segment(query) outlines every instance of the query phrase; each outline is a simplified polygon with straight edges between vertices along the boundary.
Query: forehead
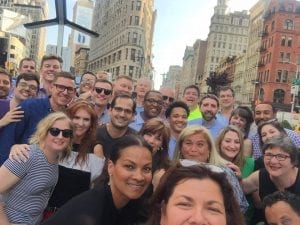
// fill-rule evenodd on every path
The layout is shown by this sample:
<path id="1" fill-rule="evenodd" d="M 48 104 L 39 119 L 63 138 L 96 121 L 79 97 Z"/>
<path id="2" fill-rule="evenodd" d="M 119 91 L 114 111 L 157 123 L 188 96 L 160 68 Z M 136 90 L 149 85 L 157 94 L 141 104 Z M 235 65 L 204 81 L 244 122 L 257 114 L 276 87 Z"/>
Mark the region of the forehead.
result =
<path id="1" fill-rule="evenodd" d="M 192 134 L 185 137 L 184 140 L 190 139 L 203 140 L 207 141 L 203 134 L 204 133 L 194 133 L 196 134 Z"/>
<path id="2" fill-rule="evenodd" d="M 91 78 L 96 79 L 96 78 L 93 74 L 87 73 L 86 73 L 81 77 L 84 78 L 89 78 L 90 79 Z"/>
<path id="3" fill-rule="evenodd" d="M 117 98 L 115 103 L 115 107 L 122 106 L 122 107 L 132 109 L 133 105 L 133 100 L 130 98 Z"/>
<path id="4" fill-rule="evenodd" d="M 75 84 L 75 81 L 71 79 L 63 77 L 58 77 L 55 83 L 58 83 L 62 85 L 69 84 L 73 84 L 71 85 Z"/>
<path id="5" fill-rule="evenodd" d="M 151 85 L 151 81 L 146 79 L 141 79 L 137 81 L 137 85 L 145 85 L 150 86 Z"/>
<path id="6" fill-rule="evenodd" d="M 270 147 L 266 148 L 265 152 L 280 153 L 288 153 L 289 155 L 289 153 L 285 151 L 285 150 L 278 146 L 268 146 Z"/>
<path id="7" fill-rule="evenodd" d="M 52 65 L 56 65 L 54 64 L 59 65 L 60 65 L 60 62 L 56 59 L 49 59 L 44 61 L 42 66 L 51 64 Z"/>
<path id="8" fill-rule="evenodd" d="M 234 93 L 229 89 L 225 90 L 221 90 L 220 92 L 220 95 L 226 95 L 224 94 L 228 95 L 228 94 L 232 95 Z"/>
<path id="9" fill-rule="evenodd" d="M 228 137 L 234 137 L 238 138 L 238 133 L 232 130 L 230 130 L 226 132 L 224 136 L 225 138 L 225 136 Z"/>
<path id="10" fill-rule="evenodd" d="M 8 80 L 10 80 L 8 75 L 3 73 L 0 73 L 0 79 L 4 80 L 3 79 L 10 81 Z"/>
<path id="11" fill-rule="evenodd" d="M 99 87 L 109 89 L 110 89 L 111 91 L 112 87 L 109 83 L 105 82 L 97 82 L 96 84 L 95 82 L 95 87 Z"/>
<path id="12" fill-rule="evenodd" d="M 63 128 L 67 127 L 69 128 L 71 127 L 69 121 L 66 119 L 60 119 L 56 120 L 53 124 L 52 127 Z"/>
<path id="13" fill-rule="evenodd" d="M 171 114 L 182 114 L 187 115 L 187 113 L 185 109 L 181 107 L 176 107 L 172 109 Z"/>
<path id="14" fill-rule="evenodd" d="M 272 106 L 268 104 L 260 104 L 255 107 L 255 111 L 272 111 Z"/>
<path id="15" fill-rule="evenodd" d="M 147 98 L 162 98 L 162 97 L 161 93 L 155 92 L 149 92 L 147 96 Z"/>
<path id="16" fill-rule="evenodd" d="M 202 100 L 202 105 L 205 104 L 212 104 L 217 105 L 217 101 L 215 99 L 211 98 L 206 98 Z"/>
<path id="17" fill-rule="evenodd" d="M 197 93 L 198 95 L 198 91 L 194 88 L 190 87 L 192 88 L 187 88 L 184 93 L 184 94 L 189 93 Z"/>
<path id="18" fill-rule="evenodd" d="M 22 78 L 22 80 L 21 78 L 19 82 L 22 82 L 25 83 L 23 82 L 33 84 L 37 84 L 37 81 L 35 80 L 26 80 Z"/>
<path id="19" fill-rule="evenodd" d="M 22 62 L 22 66 L 27 65 L 34 65 L 35 67 L 35 61 L 31 60 L 25 60 Z"/>
<path id="20" fill-rule="evenodd" d="M 120 151 L 120 156 L 118 160 L 125 160 L 136 161 L 136 163 L 141 164 L 147 163 L 147 164 L 152 162 L 152 155 L 150 150 L 143 146 L 136 145 L 132 145 L 124 148 Z"/>
<path id="21" fill-rule="evenodd" d="M 117 80 L 116 80 L 115 84 L 121 85 L 125 85 L 132 86 L 132 81 L 129 80 L 125 78 L 121 78 Z"/>
<path id="22" fill-rule="evenodd" d="M 162 95 L 170 97 L 174 97 L 175 94 L 173 90 L 168 88 L 162 88 L 161 90 L 160 88 L 160 93 L 162 93 Z"/>

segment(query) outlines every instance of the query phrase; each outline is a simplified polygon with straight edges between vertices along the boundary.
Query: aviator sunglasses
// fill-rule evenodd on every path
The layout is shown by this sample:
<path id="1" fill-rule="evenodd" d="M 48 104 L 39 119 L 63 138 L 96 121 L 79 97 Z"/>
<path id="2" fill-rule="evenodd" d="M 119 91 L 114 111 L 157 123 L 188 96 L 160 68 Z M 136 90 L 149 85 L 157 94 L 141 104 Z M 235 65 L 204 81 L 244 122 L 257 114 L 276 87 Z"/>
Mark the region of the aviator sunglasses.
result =
<path id="1" fill-rule="evenodd" d="M 95 87 L 95 91 L 99 94 L 103 91 L 105 95 L 110 95 L 112 92 L 112 90 L 107 89 L 103 88 L 99 88 Z"/>
<path id="2" fill-rule="evenodd" d="M 174 100 L 174 98 L 172 97 L 166 96 L 162 96 L 163 100 L 165 101 L 168 100 L 171 104 Z"/>
<path id="3" fill-rule="evenodd" d="M 73 131 L 70 129 L 66 129 L 60 130 L 62 129 L 51 127 L 53 128 L 51 128 L 48 130 L 51 135 L 55 137 L 57 137 L 60 133 L 61 132 L 62 132 L 62 136 L 65 138 L 69 138 L 73 137 Z"/>

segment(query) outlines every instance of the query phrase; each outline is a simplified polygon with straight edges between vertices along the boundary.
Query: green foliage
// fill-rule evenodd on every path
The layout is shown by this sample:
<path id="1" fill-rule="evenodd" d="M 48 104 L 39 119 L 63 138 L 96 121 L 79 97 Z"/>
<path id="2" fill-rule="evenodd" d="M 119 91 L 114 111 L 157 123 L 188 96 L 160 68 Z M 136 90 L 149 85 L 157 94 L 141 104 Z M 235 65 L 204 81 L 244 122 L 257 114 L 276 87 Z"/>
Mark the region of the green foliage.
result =
<path id="1" fill-rule="evenodd" d="M 293 128 L 290 123 L 286 120 L 283 120 L 285 121 L 281 121 L 283 122 L 281 123 L 284 128 L 291 130 L 293 130 Z"/>
<path id="2" fill-rule="evenodd" d="M 208 87 L 209 85 L 209 93 L 211 93 L 217 95 L 218 93 L 219 87 L 224 86 L 226 86 L 230 84 L 231 82 L 228 78 L 228 74 L 226 73 L 218 74 L 215 72 L 211 72 L 209 76 L 205 81 L 207 85 Z"/>

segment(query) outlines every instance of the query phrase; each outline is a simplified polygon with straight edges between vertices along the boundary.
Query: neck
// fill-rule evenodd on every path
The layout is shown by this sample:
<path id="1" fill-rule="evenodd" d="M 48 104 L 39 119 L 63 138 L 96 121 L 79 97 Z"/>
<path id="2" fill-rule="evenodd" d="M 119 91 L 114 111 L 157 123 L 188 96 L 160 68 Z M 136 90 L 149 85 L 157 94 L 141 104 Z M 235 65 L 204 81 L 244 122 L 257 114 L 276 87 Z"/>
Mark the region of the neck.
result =
<path id="1" fill-rule="evenodd" d="M 214 123 L 215 122 L 215 118 L 214 118 L 209 121 L 208 121 L 203 118 L 202 122 L 203 120 L 202 124 L 203 126 L 208 127 Z"/>
<path id="2" fill-rule="evenodd" d="M 114 127 L 111 122 L 106 124 L 107 131 L 112 138 L 116 138 L 123 137 L 127 131 L 128 127 L 127 125 L 126 127 L 121 129 L 119 128 Z"/>
<path id="3" fill-rule="evenodd" d="M 54 164 L 58 162 L 59 157 L 59 153 L 52 151 L 51 150 L 46 148 L 45 146 L 42 150 L 49 163 Z"/>
<path id="4" fill-rule="evenodd" d="M 189 108 L 191 112 L 192 111 L 195 110 L 198 106 L 198 104 L 193 104 L 195 105 L 191 105 Z"/>
<path id="5" fill-rule="evenodd" d="M 170 130 L 171 132 L 171 136 L 173 136 L 177 141 L 178 139 L 179 133 L 176 132 L 172 130 Z"/>
<path id="6" fill-rule="evenodd" d="M 117 209 L 120 209 L 127 205 L 129 201 L 129 199 L 127 199 L 119 194 L 118 193 L 115 189 L 115 188 L 112 181 L 110 181 L 110 187 L 111 191 L 114 204 Z"/>
<path id="7" fill-rule="evenodd" d="M 152 118 L 147 117 L 144 112 L 143 110 L 140 114 L 144 121 L 146 121 L 150 119 Z"/>
<path id="8" fill-rule="evenodd" d="M 222 115 L 228 118 L 230 118 L 231 114 L 233 110 L 233 107 L 229 107 L 227 108 L 222 108 L 221 113 Z"/>
<path id="9" fill-rule="evenodd" d="M 13 109 L 20 104 L 21 100 L 17 99 L 15 95 L 11 100 L 10 103 L 10 109 Z"/>
<path id="10" fill-rule="evenodd" d="M 50 89 L 51 82 L 46 80 L 42 80 L 43 87 L 48 95 L 50 95 L 51 94 L 49 89 Z"/>
<path id="11" fill-rule="evenodd" d="M 101 114 L 106 110 L 104 109 L 108 106 L 107 105 L 99 106 L 100 105 L 95 105 L 94 109 L 97 115 L 100 116 L 101 116 Z"/>
<path id="12" fill-rule="evenodd" d="M 66 107 L 67 106 L 61 106 L 57 105 L 54 101 L 53 103 L 53 98 L 50 98 L 50 105 L 52 110 L 55 111 L 64 111 Z"/>
<path id="13" fill-rule="evenodd" d="M 287 188 L 293 185 L 294 184 L 296 179 L 297 179 L 298 169 L 296 166 L 294 167 L 293 167 L 289 173 L 290 174 L 284 174 L 279 177 L 270 177 L 273 182 L 278 189 L 278 190 L 283 191 Z"/>
<path id="14" fill-rule="evenodd" d="M 139 106 L 143 105 L 144 101 L 144 96 L 137 96 L 136 100 L 136 104 Z"/>

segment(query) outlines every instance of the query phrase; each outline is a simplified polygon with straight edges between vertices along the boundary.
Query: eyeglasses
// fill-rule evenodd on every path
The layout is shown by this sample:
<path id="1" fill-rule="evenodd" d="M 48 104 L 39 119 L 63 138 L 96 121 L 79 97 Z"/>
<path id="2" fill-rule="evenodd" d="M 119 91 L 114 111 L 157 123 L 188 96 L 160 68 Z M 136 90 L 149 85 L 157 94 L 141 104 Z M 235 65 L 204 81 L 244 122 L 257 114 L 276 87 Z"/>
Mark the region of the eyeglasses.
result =
<path id="1" fill-rule="evenodd" d="M 146 101 L 151 104 L 155 104 L 160 106 L 164 103 L 163 102 L 158 100 L 152 99 L 147 99 L 144 101 Z"/>
<path id="2" fill-rule="evenodd" d="M 60 130 L 62 129 L 51 127 L 53 128 L 49 128 L 48 132 L 49 130 L 49 132 L 52 136 L 57 137 L 60 133 L 61 132 L 62 132 L 62 136 L 65 138 L 72 138 L 73 136 L 73 131 L 70 129 L 66 129 Z"/>
<path id="3" fill-rule="evenodd" d="M 201 166 L 205 167 L 209 169 L 213 172 L 218 173 L 225 173 L 225 171 L 220 167 L 216 166 L 212 164 L 200 162 L 195 161 L 186 159 L 182 159 L 178 161 L 180 162 L 178 163 L 182 164 L 180 165 L 184 167 L 197 166 Z"/>
<path id="4" fill-rule="evenodd" d="M 113 108 L 116 112 L 120 113 L 124 111 L 125 114 L 132 114 L 132 110 L 129 109 L 125 109 L 121 107 L 113 107 Z"/>
<path id="5" fill-rule="evenodd" d="M 264 157 L 266 160 L 270 160 L 274 157 L 279 161 L 284 161 L 288 158 L 290 158 L 290 156 L 282 154 L 277 154 L 275 155 L 270 153 L 266 153 L 265 152 Z"/>
<path id="6" fill-rule="evenodd" d="M 20 86 L 20 87 L 25 89 L 29 88 L 30 91 L 35 92 L 36 92 L 38 88 L 36 88 L 38 87 L 34 85 L 30 85 L 25 82 L 19 82 L 18 86 Z"/>
<path id="7" fill-rule="evenodd" d="M 103 92 L 104 92 L 105 95 L 110 95 L 112 92 L 112 90 L 107 89 L 103 88 L 99 88 L 95 87 L 95 89 L 94 87 L 95 91 L 99 94 Z"/>
<path id="8" fill-rule="evenodd" d="M 60 92 L 64 92 L 66 89 L 68 94 L 73 94 L 75 92 L 75 88 L 73 87 L 68 87 L 63 85 L 57 84 L 53 84 L 56 88 L 56 90 Z"/>
<path id="9" fill-rule="evenodd" d="M 168 100 L 171 104 L 174 100 L 174 98 L 172 97 L 166 96 L 162 96 L 163 100 L 165 101 Z"/>

